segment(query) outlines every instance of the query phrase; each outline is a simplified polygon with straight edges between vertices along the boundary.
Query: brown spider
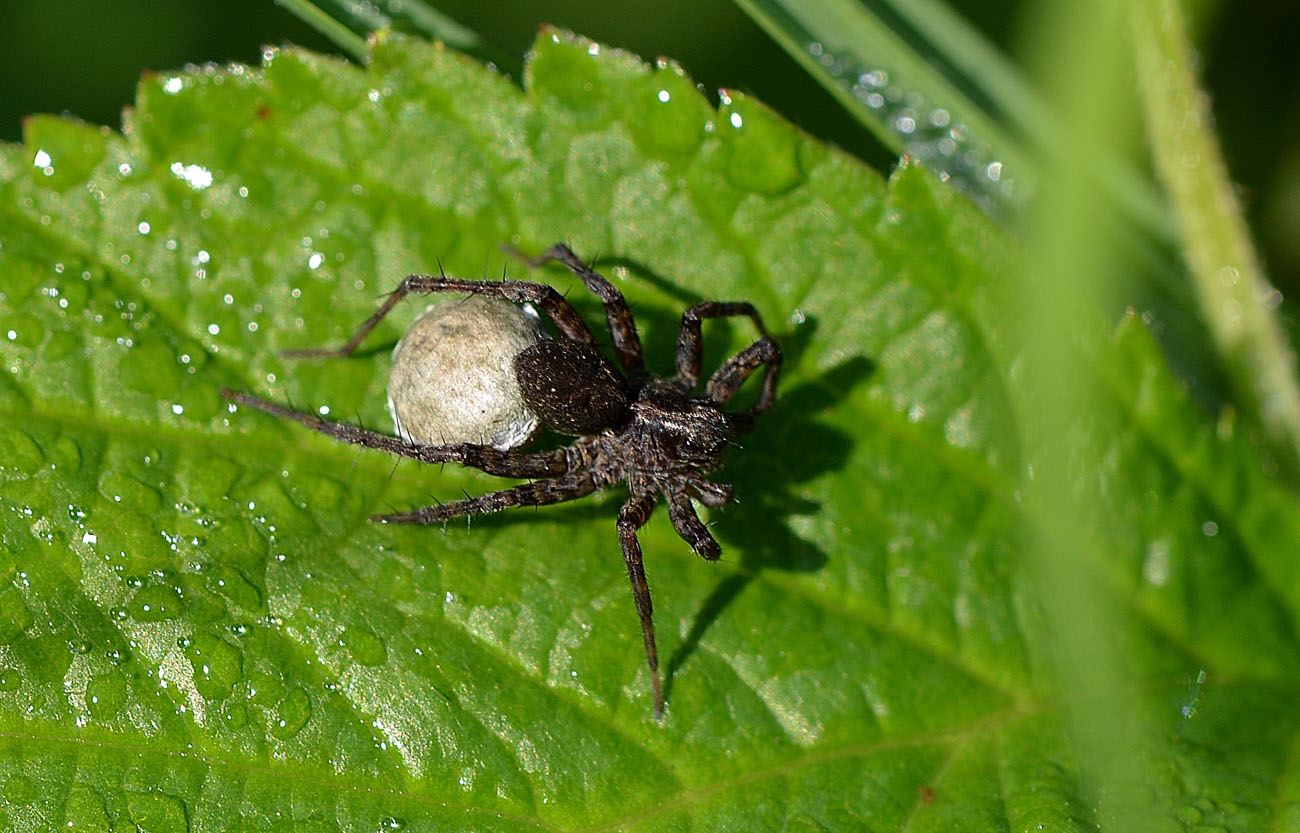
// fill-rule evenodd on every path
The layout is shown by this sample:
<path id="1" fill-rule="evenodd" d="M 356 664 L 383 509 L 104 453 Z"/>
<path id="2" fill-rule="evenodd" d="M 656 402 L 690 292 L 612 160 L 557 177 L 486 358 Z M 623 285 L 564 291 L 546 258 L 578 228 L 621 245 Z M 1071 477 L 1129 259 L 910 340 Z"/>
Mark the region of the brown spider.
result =
<path id="1" fill-rule="evenodd" d="M 429 463 L 458 462 L 497 476 L 541 479 L 511 488 L 404 513 L 372 516 L 378 522 L 430 523 L 518 506 L 536 506 L 573 500 L 626 481 L 631 494 L 618 513 L 617 529 L 641 625 L 652 682 L 655 717 L 662 717 L 663 706 L 650 596 L 636 531 L 649 520 L 658 494 L 664 495 L 675 531 L 705 560 L 718 560 L 721 548 L 694 511 L 693 500 L 714 508 L 733 500 L 732 487 L 707 480 L 702 473 L 715 468 L 732 435 L 753 429 L 754 417 L 768 408 L 774 399 L 782 355 L 753 306 L 744 302 L 701 302 L 685 310 L 676 346 L 676 376 L 661 379 L 646 371 L 633 317 L 621 293 L 561 243 L 530 260 L 511 250 L 532 267 L 556 260 L 573 272 L 603 301 L 620 371 L 596 349 L 592 332 L 574 308 L 553 287 L 515 280 L 479 281 L 428 275 L 409 275 L 345 346 L 336 350 L 296 351 L 296 355 L 347 356 L 407 293 L 459 292 L 480 294 L 534 304 L 547 314 L 563 337 L 539 342 L 516 355 L 512 363 L 524 401 L 548 428 L 580 439 L 566 447 L 539 453 L 514 453 L 479 444 L 423 445 L 301 412 L 250 394 L 223 390 L 221 394 L 237 403 L 297 422 L 339 440 Z M 701 371 L 701 319 L 744 315 L 752 319 L 761 337 L 723 363 L 707 382 L 705 397 L 693 396 Z M 766 367 L 758 402 L 744 412 L 727 412 L 721 409 L 755 370 Z"/>

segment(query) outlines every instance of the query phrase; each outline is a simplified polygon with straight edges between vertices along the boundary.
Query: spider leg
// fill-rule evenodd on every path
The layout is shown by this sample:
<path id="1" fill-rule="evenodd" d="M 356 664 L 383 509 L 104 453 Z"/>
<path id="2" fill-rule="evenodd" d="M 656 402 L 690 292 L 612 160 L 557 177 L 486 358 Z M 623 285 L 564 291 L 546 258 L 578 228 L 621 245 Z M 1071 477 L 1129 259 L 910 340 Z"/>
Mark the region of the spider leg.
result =
<path id="1" fill-rule="evenodd" d="M 654 714 L 657 719 L 661 719 L 663 712 L 663 700 L 658 668 L 658 659 L 652 617 L 652 604 L 642 560 L 642 553 L 637 537 L 637 530 L 647 522 L 653 510 L 655 498 L 649 493 L 635 494 L 624 504 L 618 515 L 617 528 L 638 615 L 640 620 L 648 666 L 651 672 Z"/>
<path id="2" fill-rule="evenodd" d="M 490 513 L 517 506 L 539 506 L 564 502 L 581 498 L 595 491 L 596 487 L 590 475 L 583 471 L 550 480 L 542 480 L 474 497 L 434 505 L 410 512 L 404 513 L 371 516 L 370 520 L 383 523 L 404 523 L 427 524 L 475 514 Z"/>
<path id="3" fill-rule="evenodd" d="M 707 506 L 714 508 L 725 505 L 734 499 L 734 491 L 731 486 L 716 483 L 705 478 L 697 472 L 691 471 L 685 475 L 687 483 L 688 494 Z"/>
<path id="4" fill-rule="evenodd" d="M 343 442 L 381 451 L 427 463 L 457 462 L 497 476 L 514 477 L 539 477 L 565 474 L 570 469 L 564 449 L 538 453 L 511 453 L 499 451 L 491 446 L 465 443 L 434 446 L 414 444 L 401 439 L 346 423 L 328 421 L 311 412 L 298 411 L 255 395 L 222 389 L 221 395 L 241 405 L 278 417 L 295 421 L 313 430 Z"/>
<path id="5" fill-rule="evenodd" d="M 677 376 L 674 381 L 685 391 L 693 390 L 698 383 L 701 370 L 702 340 L 701 335 L 702 319 L 711 318 L 747 316 L 753 321 L 761 336 L 766 338 L 768 333 L 757 311 L 751 304 L 744 302 L 725 302 L 707 301 L 693 305 L 683 313 L 676 351 L 676 362 Z"/>
<path id="6" fill-rule="evenodd" d="M 378 323 L 408 294 L 428 294 L 444 292 L 487 295 L 512 301 L 535 303 L 550 319 L 566 338 L 594 346 L 595 340 L 588 326 L 569 302 L 553 288 L 545 285 L 514 280 L 474 280 L 450 278 L 444 274 L 434 275 L 408 275 L 378 309 L 361 327 L 346 344 L 339 348 L 307 349 L 283 351 L 282 356 L 295 358 L 312 357 L 341 358 L 350 355 Z"/>
<path id="7" fill-rule="evenodd" d="M 765 335 L 729 359 L 712 375 L 707 384 L 707 391 L 710 398 L 720 405 L 729 401 L 747 378 L 759 367 L 766 366 L 762 389 L 757 403 L 747 411 L 729 415 L 735 427 L 743 431 L 752 421 L 752 417 L 767 410 L 773 401 L 782 361 L 782 354 L 778 345 Z"/>
<path id="8" fill-rule="evenodd" d="M 591 292 L 599 297 L 604 305 L 616 355 L 625 369 L 631 372 L 643 370 L 644 366 L 643 354 L 633 317 L 624 297 L 608 280 L 588 266 L 566 244 L 555 244 L 537 257 L 530 258 L 512 247 L 504 246 L 505 251 L 532 267 L 541 266 L 553 260 L 560 263 L 580 278 Z"/>
<path id="9" fill-rule="evenodd" d="M 696 553 L 706 560 L 715 562 L 720 557 L 721 549 L 717 542 L 699 518 L 689 496 L 682 490 L 669 490 L 664 492 L 668 502 L 670 519 L 678 535 L 689 544 Z"/>

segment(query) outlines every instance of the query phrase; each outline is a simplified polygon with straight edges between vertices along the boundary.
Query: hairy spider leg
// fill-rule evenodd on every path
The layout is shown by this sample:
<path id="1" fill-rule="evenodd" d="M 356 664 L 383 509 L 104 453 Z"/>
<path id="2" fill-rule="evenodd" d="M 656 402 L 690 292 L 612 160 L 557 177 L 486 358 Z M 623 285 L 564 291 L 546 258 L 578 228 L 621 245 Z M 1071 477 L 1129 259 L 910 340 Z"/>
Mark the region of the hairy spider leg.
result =
<path id="1" fill-rule="evenodd" d="M 676 350 L 676 362 L 677 376 L 674 381 L 683 391 L 689 393 L 698 383 L 701 370 L 702 349 L 701 326 L 703 319 L 710 318 L 748 316 L 754 323 L 761 337 L 768 338 L 768 333 L 756 309 L 748 302 L 726 302 L 706 301 L 694 305 L 683 312 Z"/>
<path id="2" fill-rule="evenodd" d="M 633 592 L 633 597 L 641 625 L 648 666 L 651 672 L 654 714 L 657 720 L 663 716 L 663 700 L 658 668 L 658 659 L 652 617 L 652 603 L 643 564 L 641 548 L 636 533 L 649 519 L 654 507 L 653 494 L 634 492 L 618 513 L 617 526 L 620 542 Z"/>
<path id="3" fill-rule="evenodd" d="M 587 324 L 567 300 L 555 289 L 545 285 L 509 279 L 498 281 L 449 278 L 443 274 L 437 275 L 414 274 L 406 277 L 381 306 L 361 327 L 345 345 L 339 348 L 306 349 L 283 351 L 282 356 L 295 358 L 310 357 L 341 358 L 350 355 L 378 323 L 408 294 L 428 294 L 445 292 L 486 295 L 521 303 L 526 302 L 533 303 L 544 312 L 566 338 L 594 346 L 595 340 Z"/>
<path id="4" fill-rule="evenodd" d="M 636 373 L 644 370 L 643 353 L 632 314 L 623 295 L 604 277 L 592 269 L 584 262 L 565 244 L 556 244 L 532 259 L 512 247 L 503 246 L 503 250 L 532 267 L 540 266 L 554 260 L 560 263 L 580 278 L 591 292 L 603 301 L 615 352 L 620 362 L 627 371 Z"/>
<path id="5" fill-rule="evenodd" d="M 669 515 L 672 524 L 678 535 L 689 544 L 696 553 L 706 560 L 717 561 L 721 554 L 720 546 L 699 518 L 689 496 L 684 489 L 665 489 L 664 494 L 668 501 Z"/>
<path id="6" fill-rule="evenodd" d="M 782 354 L 778 345 L 765 335 L 729 359 L 710 377 L 706 387 L 709 397 L 720 406 L 729 401 L 748 377 L 758 368 L 765 366 L 764 380 L 758 401 L 748 411 L 727 414 L 734 426 L 741 427 L 752 421 L 753 417 L 767 410 L 775 399 L 776 386 L 782 363 Z"/>
<path id="7" fill-rule="evenodd" d="M 716 483 L 707 479 L 696 471 L 689 471 L 683 475 L 688 487 L 688 493 L 705 505 L 712 508 L 720 507 L 734 500 L 734 491 L 730 485 Z"/>
<path id="8" fill-rule="evenodd" d="M 382 451 L 426 463 L 456 462 L 499 476 L 524 478 L 562 475 L 569 471 L 568 459 L 564 449 L 537 453 L 514 453 L 498 451 L 490 446 L 464 443 L 435 446 L 420 445 L 346 423 L 328 421 L 313 413 L 295 410 L 255 395 L 222 389 L 220 395 L 239 404 L 282 418 L 291 420 L 342 442 Z"/>
<path id="9" fill-rule="evenodd" d="M 280 351 L 280 355 L 285 358 L 343 358 L 349 356 L 359 345 L 370 332 L 407 294 L 404 288 L 405 280 L 396 290 L 389 294 L 378 310 L 368 318 L 346 344 L 338 348 L 311 348 L 293 349 Z"/>
<path id="10" fill-rule="evenodd" d="M 370 520 L 385 523 L 402 523 L 429 524 L 475 514 L 490 513 L 517 506 L 539 506 L 571 501 L 591 494 L 598 488 L 589 473 L 579 471 L 552 479 L 543 480 L 460 500 L 426 507 L 412 512 L 371 516 Z"/>

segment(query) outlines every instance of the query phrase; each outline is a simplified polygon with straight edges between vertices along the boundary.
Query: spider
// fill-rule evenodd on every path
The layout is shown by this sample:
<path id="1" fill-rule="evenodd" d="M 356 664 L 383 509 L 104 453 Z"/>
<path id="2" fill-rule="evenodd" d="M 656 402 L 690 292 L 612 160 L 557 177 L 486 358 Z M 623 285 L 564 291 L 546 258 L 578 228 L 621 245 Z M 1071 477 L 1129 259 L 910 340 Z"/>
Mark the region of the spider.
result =
<path id="1" fill-rule="evenodd" d="M 238 404 L 295 421 L 338 440 L 428 463 L 458 462 L 496 476 L 537 479 L 515 487 L 398 514 L 374 515 L 372 522 L 426 524 L 519 506 L 537 506 L 571 501 L 626 481 L 631 495 L 617 514 L 617 531 L 642 632 L 651 679 L 654 717 L 662 719 L 663 703 L 649 589 L 637 532 L 649 520 L 659 494 L 665 497 L 673 529 L 701 557 L 711 562 L 720 558 L 720 546 L 696 513 L 693 502 L 717 508 L 734 500 L 733 487 L 708 480 L 702 474 L 715 468 L 732 436 L 752 429 L 757 415 L 767 410 L 774 400 L 782 355 L 751 303 L 705 301 L 684 311 L 676 348 L 676 376 L 660 378 L 646 370 L 633 316 L 622 294 L 562 243 L 531 259 L 512 249 L 506 251 L 534 268 L 555 260 L 575 274 L 603 303 L 618 367 L 597 350 L 593 332 L 569 302 L 551 286 L 515 280 L 470 280 L 420 274 L 408 276 L 341 349 L 294 351 L 294 355 L 347 357 L 402 298 L 411 293 L 473 293 L 533 304 L 548 316 L 562 337 L 539 341 L 513 358 L 513 367 L 524 401 L 549 430 L 579 438 L 567 447 L 535 453 L 504 452 L 483 444 L 423 445 L 292 409 L 255 395 L 223 390 L 222 395 Z M 760 334 L 757 340 L 722 363 L 705 384 L 705 396 L 694 396 L 701 373 L 701 323 L 705 318 L 750 317 Z M 722 408 L 759 367 L 766 368 L 757 402 L 747 410 L 729 413 Z"/>

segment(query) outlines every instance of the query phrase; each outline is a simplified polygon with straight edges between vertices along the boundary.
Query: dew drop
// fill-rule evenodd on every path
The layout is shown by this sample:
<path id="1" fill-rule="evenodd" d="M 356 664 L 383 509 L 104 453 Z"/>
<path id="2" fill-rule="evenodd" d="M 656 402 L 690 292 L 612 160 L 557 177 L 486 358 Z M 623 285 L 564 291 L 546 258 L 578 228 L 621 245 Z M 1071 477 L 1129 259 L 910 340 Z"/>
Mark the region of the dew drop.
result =
<path id="1" fill-rule="evenodd" d="M 351 627 L 344 630 L 340 643 L 348 649 L 354 659 L 360 664 L 368 666 L 375 666 L 382 665 L 387 659 L 386 647 L 382 639 L 371 631 L 360 627 Z"/>
<path id="2" fill-rule="evenodd" d="M 25 477 L 31 476 L 46 466 L 46 456 L 39 445 L 27 434 L 18 428 L 0 428 L 0 473 L 9 473 Z"/>
<path id="3" fill-rule="evenodd" d="M 242 653 L 240 649 L 211 634 L 201 634 L 194 636 L 184 653 L 192 666 L 195 686 L 199 693 L 209 700 L 220 700 L 229 697 L 235 684 L 242 678 Z"/>
<path id="4" fill-rule="evenodd" d="M 270 730 L 271 734 L 278 739 L 285 740 L 293 737 L 300 731 L 310 718 L 311 708 L 310 700 L 305 691 L 296 686 L 288 691 L 277 707 L 276 712 L 272 719 Z"/>
<path id="5" fill-rule="evenodd" d="M 206 583 L 208 589 L 224 597 L 229 601 L 248 612 L 259 611 L 263 603 L 262 592 L 236 567 L 226 564 L 221 564 L 216 566 L 209 572 Z"/>
<path id="6" fill-rule="evenodd" d="M 127 606 L 127 613 L 138 622 L 153 622 L 173 620 L 180 614 L 183 604 L 180 594 L 176 588 L 168 585 L 157 584 L 144 587 L 138 591 Z"/>
<path id="7" fill-rule="evenodd" d="M 87 708 L 94 719 L 106 720 L 116 716 L 126 703 L 127 691 L 126 682 L 121 672 L 111 672 L 105 674 L 92 676 L 87 684 L 86 691 Z"/>

